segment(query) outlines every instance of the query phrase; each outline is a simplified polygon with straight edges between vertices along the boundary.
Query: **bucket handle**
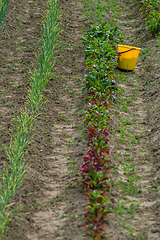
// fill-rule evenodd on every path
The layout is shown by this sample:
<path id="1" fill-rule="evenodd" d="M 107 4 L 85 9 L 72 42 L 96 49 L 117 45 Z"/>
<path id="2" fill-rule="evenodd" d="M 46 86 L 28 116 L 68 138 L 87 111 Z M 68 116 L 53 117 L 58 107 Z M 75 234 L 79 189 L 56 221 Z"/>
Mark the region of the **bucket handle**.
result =
<path id="1" fill-rule="evenodd" d="M 136 48 L 132 48 L 128 50 L 123 52 L 119 52 L 116 54 L 120 55 L 124 53 L 128 52 L 132 50 L 136 50 Z"/>

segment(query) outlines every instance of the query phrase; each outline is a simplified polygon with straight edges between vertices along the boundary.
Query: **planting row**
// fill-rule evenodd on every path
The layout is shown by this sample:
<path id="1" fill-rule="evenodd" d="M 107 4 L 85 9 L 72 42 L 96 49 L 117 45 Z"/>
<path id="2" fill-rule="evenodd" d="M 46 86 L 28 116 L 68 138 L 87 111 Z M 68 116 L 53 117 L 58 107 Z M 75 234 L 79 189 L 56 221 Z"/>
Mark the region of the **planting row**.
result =
<path id="1" fill-rule="evenodd" d="M 42 92 L 43 92 L 45 86 L 49 80 L 51 75 L 51 71 L 54 64 L 53 56 L 55 47 L 55 42 L 58 36 L 59 28 L 57 23 L 59 15 L 59 1 L 53 0 L 48 0 L 48 9 L 44 15 L 45 19 L 42 25 L 42 33 L 40 41 L 40 45 L 38 49 L 38 53 L 36 57 L 36 63 L 33 67 L 31 74 L 30 84 L 31 86 L 28 92 L 28 98 L 24 108 L 19 111 L 19 115 L 14 117 L 12 120 L 12 127 L 10 131 L 11 139 L 9 146 L 5 147 L 5 151 L 7 156 L 7 160 L 4 164 L 3 172 L 0 172 L 0 178 L 2 179 L 2 183 L 0 186 L 0 235 L 3 235 L 9 223 L 19 208 L 19 206 L 14 207 L 10 202 L 12 196 L 16 193 L 17 189 L 21 186 L 21 183 L 27 170 L 27 163 L 25 159 L 27 148 L 31 142 L 32 134 L 34 129 L 37 112 L 42 106 L 44 104 Z"/>
<path id="2" fill-rule="evenodd" d="M 4 22 L 6 18 L 5 17 L 6 9 L 8 5 L 9 1 L 10 0 L 0 0 L 0 29 L 1 27 L 1 26 Z"/>
<path id="3" fill-rule="evenodd" d="M 159 0 L 140 0 L 141 7 L 140 10 L 141 11 L 143 15 L 144 21 L 145 22 L 147 26 L 146 28 L 149 33 L 149 34 L 154 36 L 159 34 L 160 30 L 160 7 Z"/>
<path id="4" fill-rule="evenodd" d="M 105 22 L 98 26 L 93 25 L 89 31 L 80 39 L 83 41 L 85 48 L 85 56 L 88 73 L 85 77 L 84 81 L 89 103 L 84 120 L 87 138 L 87 148 L 88 146 L 87 154 L 84 158 L 84 163 L 80 169 L 82 177 L 82 183 L 85 190 L 85 194 L 88 198 L 87 207 L 88 212 L 86 213 L 84 226 L 87 228 L 86 235 L 93 239 L 107 239 L 107 234 L 105 228 L 106 220 L 106 215 L 110 213 L 107 205 L 109 201 L 108 193 L 110 190 L 109 177 L 110 169 L 113 168 L 112 163 L 108 158 L 109 152 L 109 126 L 111 122 L 109 111 L 114 94 L 116 90 L 116 75 L 114 69 L 116 66 L 117 43 L 123 42 L 123 37 L 121 32 L 116 26 L 112 27 L 107 23 Z"/>

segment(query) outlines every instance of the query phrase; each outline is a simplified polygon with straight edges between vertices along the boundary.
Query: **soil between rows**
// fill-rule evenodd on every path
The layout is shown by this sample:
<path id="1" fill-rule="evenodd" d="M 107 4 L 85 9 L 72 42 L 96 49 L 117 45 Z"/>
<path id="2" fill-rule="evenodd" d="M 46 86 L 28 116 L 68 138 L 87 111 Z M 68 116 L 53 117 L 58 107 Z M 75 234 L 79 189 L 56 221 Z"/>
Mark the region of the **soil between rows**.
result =
<path id="1" fill-rule="evenodd" d="M 112 134 L 111 147 L 111 156 L 115 164 L 119 166 L 117 173 L 112 179 L 114 187 L 112 193 L 111 204 L 113 208 L 119 209 L 125 201 L 128 209 L 131 204 L 139 204 L 134 213 L 124 213 L 119 215 L 119 225 L 115 220 L 112 231 L 111 239 L 160 239 L 160 234 L 159 227 L 160 213 L 159 209 L 160 205 L 159 196 L 160 198 L 159 177 L 160 170 L 159 167 L 159 152 L 160 146 L 158 141 L 159 131 L 159 116 L 160 112 L 158 104 L 159 100 L 158 92 L 160 75 L 159 70 L 160 63 L 159 58 L 159 47 L 155 38 L 149 39 L 144 29 L 143 17 L 139 15 L 139 7 L 136 2 L 123 1 L 118 1 L 119 5 L 123 10 L 117 22 L 125 37 L 125 44 L 132 46 L 141 47 L 141 52 L 138 59 L 137 66 L 133 72 L 123 72 L 123 76 L 118 80 L 118 84 L 121 90 L 120 97 L 117 95 L 117 101 L 113 104 L 112 115 L 113 122 L 112 129 L 116 131 Z M 126 168 L 131 164 L 135 164 L 134 173 L 130 176 L 135 176 L 140 179 L 135 181 L 133 188 L 127 189 L 128 193 L 123 194 L 125 187 L 129 185 L 131 178 L 127 178 Z M 116 189 L 116 180 L 123 182 L 124 188 Z M 136 185 L 139 186 L 138 192 L 133 195 L 133 190 Z M 113 231 L 116 227 L 119 231 Z M 127 107 L 124 105 L 127 101 Z M 126 126 L 123 122 L 127 122 Z M 118 69 L 118 73 L 121 73 Z"/>
<path id="2" fill-rule="evenodd" d="M 87 30 L 94 21 L 86 22 L 82 16 L 83 4 L 79 1 L 60 1 L 62 12 L 61 21 L 63 26 L 58 45 L 60 46 L 55 55 L 59 56 L 52 73 L 57 76 L 50 80 L 43 94 L 49 101 L 39 113 L 37 119 L 38 125 L 35 131 L 32 144 L 28 152 L 29 168 L 20 190 L 12 199 L 12 204 L 20 201 L 23 207 L 20 218 L 10 223 L 5 238 L 9 240 L 26 239 L 58 239 L 84 239 L 84 230 L 82 226 L 85 209 L 86 199 L 80 186 L 74 185 L 72 189 L 68 187 L 77 176 L 78 170 L 82 164 L 83 157 L 85 153 L 85 141 L 83 135 L 83 126 L 82 122 L 86 103 L 82 91 L 82 79 L 86 71 L 83 46 L 78 37 L 83 36 L 82 29 Z M 158 130 L 160 125 L 159 119 L 159 70 L 158 47 L 155 39 L 148 39 L 144 32 L 142 21 L 135 3 L 128 4 L 128 1 L 119 1 L 118 6 L 125 9 L 132 9 L 131 15 L 123 12 L 123 19 L 118 19 L 118 24 L 127 38 L 125 43 L 134 45 L 131 39 L 135 34 L 138 40 L 141 48 L 147 47 L 153 50 L 144 58 L 139 58 L 135 74 L 125 73 L 131 82 L 126 91 L 129 98 L 133 88 L 137 87 L 136 78 L 140 79 L 141 88 L 137 92 L 138 98 L 133 107 L 129 107 L 128 115 L 132 118 L 134 112 L 139 119 L 138 126 L 133 125 L 130 130 L 133 134 L 137 134 L 142 140 L 130 153 L 135 160 L 140 175 L 147 169 L 148 173 L 145 179 L 152 190 L 159 184 L 159 155 L 160 151 Z M 42 1 L 10 1 L 9 9 L 14 9 L 7 21 L 6 30 L 1 31 L 0 58 L 1 90 L 1 128 L 1 141 L 0 145 L 9 144 L 10 138 L 7 132 L 11 126 L 10 121 L 13 116 L 13 112 L 23 107 L 26 99 L 29 80 L 28 68 L 32 68 L 32 62 L 34 62 L 34 54 L 40 33 L 41 12 L 45 6 Z M 146 239 L 156 239 L 160 238 L 159 231 L 160 214 L 158 201 L 159 191 L 150 193 L 141 194 L 137 198 L 147 206 L 136 214 L 136 233 L 147 233 Z M 116 218 L 112 213 L 107 228 L 111 240 L 128 239 L 128 234 L 124 229 L 120 229 Z M 118 153 L 120 157 L 120 163 L 123 163 L 126 145 L 115 141 L 117 135 L 113 134 L 111 141 L 111 159 L 117 164 L 113 156 Z M 120 199 L 127 199 L 128 196 L 119 195 L 118 190 L 113 190 L 111 201 L 111 206 L 116 208 Z M 113 121 L 112 128 L 119 129 L 117 112 L 121 112 L 113 105 L 112 117 Z M 0 165 L 2 169 L 6 157 L 2 147 Z M 142 166 L 142 162 L 139 156 L 140 151 L 145 153 L 145 165 Z M 105 15 L 105 20 L 110 20 L 111 12 Z M 144 125 L 147 130 L 145 134 L 141 134 Z M 121 177 L 119 170 L 117 178 Z"/>

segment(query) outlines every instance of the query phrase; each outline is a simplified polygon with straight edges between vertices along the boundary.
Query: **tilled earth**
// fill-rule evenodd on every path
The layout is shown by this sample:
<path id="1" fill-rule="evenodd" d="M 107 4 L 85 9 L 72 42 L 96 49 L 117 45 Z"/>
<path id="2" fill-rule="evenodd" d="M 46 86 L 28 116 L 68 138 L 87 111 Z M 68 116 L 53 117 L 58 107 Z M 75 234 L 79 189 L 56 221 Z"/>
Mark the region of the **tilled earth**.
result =
<path id="1" fill-rule="evenodd" d="M 44 92 L 44 96 L 48 101 L 38 114 L 37 121 L 38 125 L 35 130 L 32 143 L 28 151 L 27 158 L 29 162 L 28 172 L 19 191 L 11 200 L 13 204 L 20 202 L 23 208 L 20 212 L 20 217 L 10 223 L 4 238 L 10 240 L 33 240 L 70 239 L 74 240 L 85 239 L 82 225 L 85 212 L 86 199 L 80 186 L 74 185 L 70 188 L 73 180 L 79 177 L 78 170 L 82 164 L 86 149 L 85 142 L 85 135 L 82 122 L 86 105 L 85 95 L 82 91 L 83 86 L 82 79 L 86 71 L 83 46 L 79 38 L 97 20 L 83 19 L 83 3 L 79 0 L 60 1 L 62 29 L 55 54 L 58 58 L 53 69 L 53 78 L 48 83 Z M 118 95 L 113 103 L 111 114 L 112 118 L 111 151 L 110 157 L 115 165 L 120 165 L 117 171 L 112 177 L 111 183 L 113 187 L 111 197 L 110 206 L 114 209 L 118 209 L 120 201 L 136 201 L 140 203 L 133 216 L 129 213 L 126 223 L 135 228 L 133 231 L 126 227 L 125 214 L 119 214 L 118 220 L 113 212 L 110 216 L 107 227 L 107 231 L 111 240 L 126 239 L 147 239 L 151 240 L 160 239 L 160 192 L 159 188 L 160 182 L 160 147 L 159 143 L 160 135 L 159 131 L 160 125 L 160 111 L 159 104 L 160 100 L 159 49 L 156 38 L 148 38 L 145 31 L 136 1 L 129 2 L 125 0 L 117 2 L 118 8 L 121 8 L 121 18 L 117 19 L 117 24 L 126 37 L 125 44 L 138 46 L 142 48 L 135 72 L 121 72 L 116 69 L 116 73 L 124 74 L 125 82 L 121 76 L 116 83 L 122 88 L 125 100 L 134 99 L 128 103 L 128 110 L 120 109 L 117 104 L 121 105 Z M 0 56 L 1 96 L 0 100 L 1 108 L 1 143 L 0 166 L 2 170 L 6 156 L 2 146 L 10 143 L 10 137 L 8 133 L 11 126 L 10 122 L 15 112 L 24 107 L 29 86 L 29 71 L 35 58 L 36 47 L 40 36 L 40 25 L 42 18 L 42 12 L 45 7 L 44 1 L 29 1 L 20 0 L 10 1 L 8 11 L 13 10 L 6 22 L 5 28 L 0 33 Z M 144 177 L 136 183 L 142 183 L 136 196 L 122 193 L 115 183 L 119 179 L 126 181 L 123 169 L 126 160 L 126 156 L 130 156 L 131 160 L 136 166 L 136 175 Z M 126 139 L 122 139 L 120 122 L 128 120 L 133 123 L 126 126 Z M 106 11 L 105 21 L 109 21 L 112 17 L 113 12 Z M 132 135 L 135 141 L 132 147 L 127 139 Z"/>

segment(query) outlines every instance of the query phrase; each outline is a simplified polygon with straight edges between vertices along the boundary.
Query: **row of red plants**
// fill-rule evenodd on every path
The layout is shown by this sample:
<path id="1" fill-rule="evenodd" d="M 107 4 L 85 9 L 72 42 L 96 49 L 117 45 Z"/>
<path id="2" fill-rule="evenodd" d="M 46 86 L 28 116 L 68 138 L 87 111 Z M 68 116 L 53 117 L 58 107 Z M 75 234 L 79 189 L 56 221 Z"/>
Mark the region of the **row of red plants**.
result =
<path id="1" fill-rule="evenodd" d="M 105 22 L 98 26 L 92 25 L 88 32 L 80 39 L 83 41 L 85 48 L 85 56 L 88 73 L 84 78 L 85 85 L 84 89 L 87 94 L 89 103 L 84 120 L 86 130 L 87 142 L 87 149 L 86 155 L 84 158 L 84 162 L 81 168 L 82 184 L 88 199 L 87 206 L 87 212 L 85 215 L 85 223 L 83 224 L 87 229 L 86 234 L 91 239 L 97 240 L 102 239 L 107 239 L 106 227 L 107 219 L 107 214 L 111 213 L 108 207 L 110 186 L 109 176 L 111 168 L 113 168 L 112 163 L 108 157 L 110 153 L 109 150 L 109 128 L 111 121 L 109 114 L 109 110 L 116 88 L 116 75 L 114 70 L 116 63 L 117 44 L 123 41 L 122 32 L 115 26 L 111 27 L 108 23 Z"/>

